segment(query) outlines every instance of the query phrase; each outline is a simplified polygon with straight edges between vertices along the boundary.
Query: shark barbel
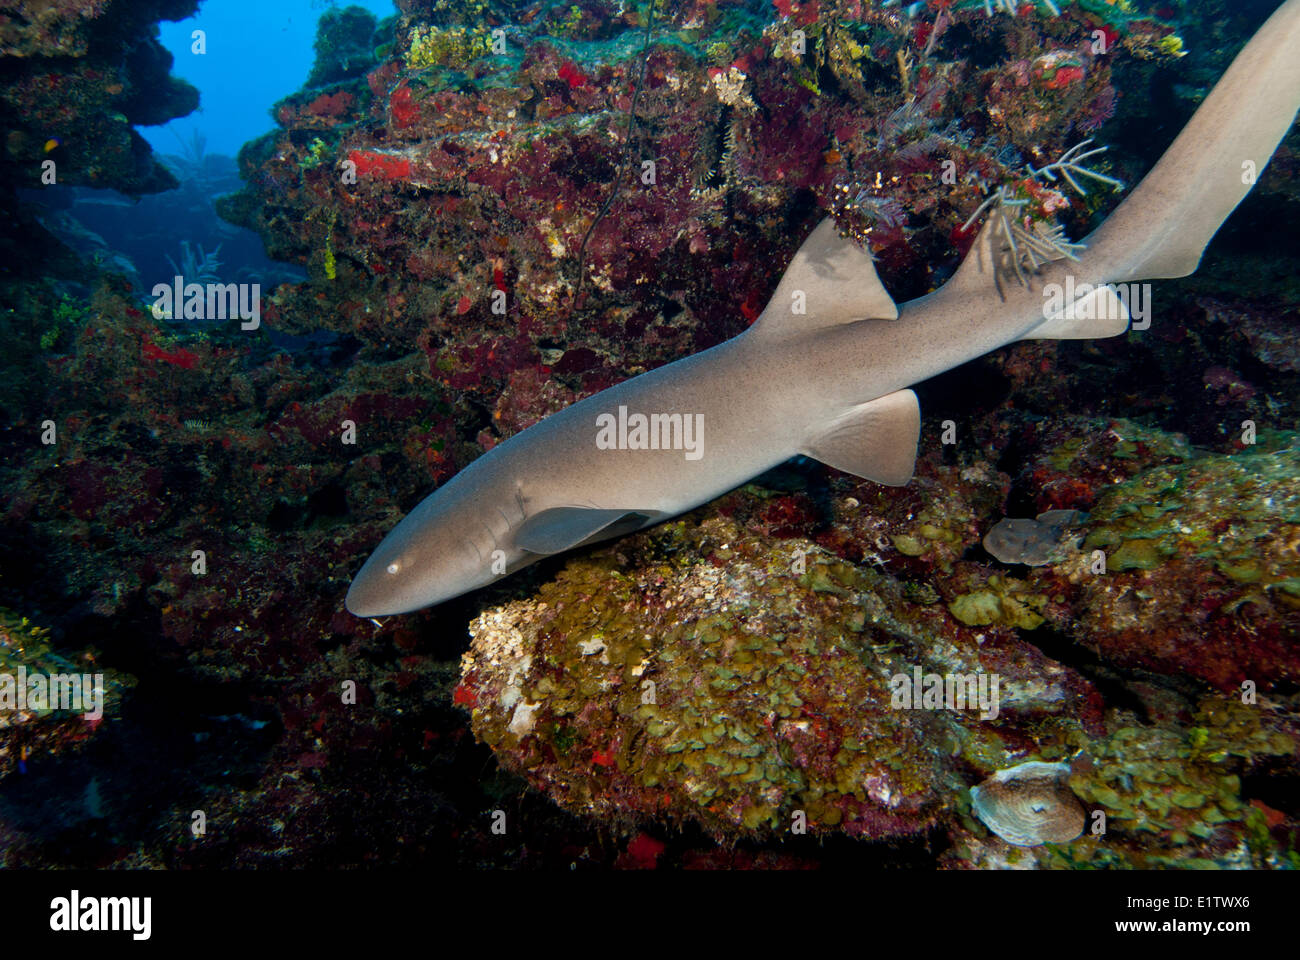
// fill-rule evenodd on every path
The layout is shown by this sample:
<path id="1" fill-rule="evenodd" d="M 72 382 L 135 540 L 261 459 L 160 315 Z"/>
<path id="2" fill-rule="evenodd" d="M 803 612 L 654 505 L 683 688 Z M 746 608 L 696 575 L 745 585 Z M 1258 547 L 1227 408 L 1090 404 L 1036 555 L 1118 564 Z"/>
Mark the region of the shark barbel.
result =
<path id="1" fill-rule="evenodd" d="M 1300 104 L 1300 0 L 1287 0 L 1247 44 L 1155 167 L 1085 242 L 1077 257 L 1039 262 L 1028 271 L 991 216 L 951 281 L 927 295 L 897 307 L 880 283 L 870 258 L 824 220 L 799 249 L 755 325 L 730 341 L 641 375 L 563 409 L 490 450 L 425 499 L 385 538 L 357 575 L 346 597 L 347 608 L 359 617 L 400 614 L 438 603 L 487 584 L 543 557 L 643 528 L 701 505 L 799 453 L 883 485 L 904 485 L 913 474 L 920 427 L 918 400 L 908 387 L 1019 339 L 1110 337 L 1127 330 L 1128 311 L 1109 284 L 1185 276 L 1196 270 L 1205 246 L 1247 192 L 1292 124 Z M 1083 290 L 1079 299 L 1046 311 L 1047 290 Z"/>

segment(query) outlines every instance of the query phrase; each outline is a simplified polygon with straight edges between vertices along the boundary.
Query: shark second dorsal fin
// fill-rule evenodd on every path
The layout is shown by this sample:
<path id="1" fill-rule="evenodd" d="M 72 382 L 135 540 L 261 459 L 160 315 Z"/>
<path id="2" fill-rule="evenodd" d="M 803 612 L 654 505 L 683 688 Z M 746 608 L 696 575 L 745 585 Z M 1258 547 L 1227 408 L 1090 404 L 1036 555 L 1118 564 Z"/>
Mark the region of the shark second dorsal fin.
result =
<path id="1" fill-rule="evenodd" d="M 804 453 L 839 470 L 886 485 L 899 486 L 906 484 L 913 476 L 920 428 L 920 412 L 916 395 L 907 388 L 857 406 L 829 424 L 806 445 Z"/>
<path id="2" fill-rule="evenodd" d="M 809 236 L 793 257 L 767 306 L 754 327 L 763 334 L 780 336 L 799 333 L 863 319 L 895 319 L 898 315 L 897 306 L 879 281 L 871 257 L 849 240 L 841 237 L 833 219 L 827 217 Z"/>

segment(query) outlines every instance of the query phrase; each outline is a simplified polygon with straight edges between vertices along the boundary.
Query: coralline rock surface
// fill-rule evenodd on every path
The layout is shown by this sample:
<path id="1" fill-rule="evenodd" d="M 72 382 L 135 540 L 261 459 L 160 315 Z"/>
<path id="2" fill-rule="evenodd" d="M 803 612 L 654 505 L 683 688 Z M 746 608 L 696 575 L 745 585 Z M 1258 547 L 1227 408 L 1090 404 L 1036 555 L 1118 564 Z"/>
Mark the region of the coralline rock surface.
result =
<path id="1" fill-rule="evenodd" d="M 1011 631 L 960 628 L 938 607 L 907 599 L 899 583 L 826 556 L 806 541 L 776 541 L 744 532 L 732 522 L 714 518 L 697 526 L 683 521 L 570 565 L 533 598 L 488 611 L 473 622 L 456 700 L 470 709 L 475 734 L 492 746 L 501 760 L 568 808 L 616 820 L 667 819 L 698 822 L 715 835 L 786 833 L 801 815 L 811 832 L 837 831 L 877 838 L 923 831 L 952 803 L 966 769 L 987 769 L 1024 745 L 1030 719 L 1042 730 L 1095 730 L 1095 694 L 1084 680 L 1019 644 Z M 1003 685 L 998 704 L 971 702 L 963 709 L 898 697 L 900 684 L 912 684 L 916 669 L 975 677 L 997 672 Z"/>
<path id="2" fill-rule="evenodd" d="M 1294 683 L 1300 676 L 1300 462 L 1295 435 L 1286 435 L 1233 454 L 1202 456 L 1180 465 L 1154 468 L 1108 490 L 1094 507 L 1083 546 L 1085 553 L 1098 548 L 1106 553 L 1106 576 L 1084 576 L 1074 632 L 1081 641 L 1116 663 L 1197 677 L 1228 690 L 1248 680 L 1261 687 Z"/>
<path id="3" fill-rule="evenodd" d="M 14 189 L 58 184 L 111 188 L 133 195 L 169 190 L 178 184 L 174 176 L 157 159 L 134 125 L 157 125 L 190 113 L 199 105 L 198 90 L 170 74 L 173 57 L 157 40 L 157 21 L 186 19 L 197 10 L 197 0 L 138 0 L 128 3 L 99 0 L 25 0 L 0 9 L 0 127 L 6 132 L 0 155 L 0 249 L 12 274 L 32 275 L 51 270 L 50 259 L 58 255 L 58 246 L 18 206 Z"/>

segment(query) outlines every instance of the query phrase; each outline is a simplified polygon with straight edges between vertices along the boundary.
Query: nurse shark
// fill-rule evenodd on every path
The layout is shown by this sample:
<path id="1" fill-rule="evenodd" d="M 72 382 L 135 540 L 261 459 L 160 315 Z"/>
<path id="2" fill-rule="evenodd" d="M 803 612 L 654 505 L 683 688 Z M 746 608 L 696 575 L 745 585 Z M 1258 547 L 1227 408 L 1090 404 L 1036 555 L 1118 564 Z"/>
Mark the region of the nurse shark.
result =
<path id="1" fill-rule="evenodd" d="M 699 506 L 798 454 L 883 485 L 906 485 L 913 473 L 920 427 L 918 400 L 908 387 L 1022 338 L 1087 339 L 1122 334 L 1130 315 L 1113 284 L 1186 276 L 1196 270 L 1205 247 L 1268 161 L 1300 109 L 1300 0 L 1287 0 L 1247 44 L 1154 168 L 1082 245 L 1017 232 L 996 206 L 952 279 L 932 293 L 896 306 L 877 277 L 871 258 L 824 220 L 794 255 L 764 312 L 744 333 L 718 346 L 642 374 L 565 408 L 491 449 L 426 498 L 388 534 L 357 574 L 346 597 L 346 607 L 357 616 L 393 615 L 428 607 L 488 584 L 544 557 L 643 528 Z"/>

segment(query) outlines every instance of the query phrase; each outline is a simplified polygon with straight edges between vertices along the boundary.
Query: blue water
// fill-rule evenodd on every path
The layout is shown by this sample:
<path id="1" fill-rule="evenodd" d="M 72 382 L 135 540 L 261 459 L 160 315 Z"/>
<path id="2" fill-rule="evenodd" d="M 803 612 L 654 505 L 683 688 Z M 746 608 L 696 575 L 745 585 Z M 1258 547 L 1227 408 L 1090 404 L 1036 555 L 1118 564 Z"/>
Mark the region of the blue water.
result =
<path id="1" fill-rule="evenodd" d="M 63 186 L 22 192 L 25 200 L 45 210 L 44 226 L 79 253 L 119 272 L 138 289 L 147 289 L 160 277 L 170 277 L 188 250 L 224 282 L 257 282 L 268 291 L 278 283 L 305 279 L 305 272 L 297 265 L 272 262 L 267 256 L 260 237 L 217 217 L 215 200 L 242 187 L 235 159 L 241 147 L 275 129 L 271 112 L 276 102 L 306 87 L 315 58 L 314 42 L 321 14 L 347 6 L 361 6 L 381 20 L 397 13 L 391 0 L 360 0 L 356 3 L 336 4 L 315 0 L 205 0 L 194 18 L 160 24 L 160 40 L 175 58 L 171 73 L 199 89 L 200 108 L 164 125 L 135 127 L 153 148 L 160 162 L 178 177 L 178 188 L 130 199 L 115 191 Z M 204 51 L 196 52 L 195 31 L 203 31 Z M 90 288 L 77 291 L 88 298 Z"/>
<path id="2" fill-rule="evenodd" d="M 273 128 L 269 112 L 275 101 L 303 87 L 314 58 L 313 43 L 319 15 L 336 5 L 316 0 L 205 0 L 194 18 L 161 25 L 160 41 L 176 57 L 172 73 L 197 87 L 201 95 L 199 111 L 162 126 L 138 128 L 158 153 L 176 153 L 180 138 L 186 140 L 197 130 L 206 137 L 208 152 L 235 155 L 241 145 Z M 391 0 L 354 0 L 346 5 L 363 7 L 380 19 L 397 13 Z M 192 50 L 192 32 L 199 29 L 206 33 L 206 54 L 196 55 Z"/>

